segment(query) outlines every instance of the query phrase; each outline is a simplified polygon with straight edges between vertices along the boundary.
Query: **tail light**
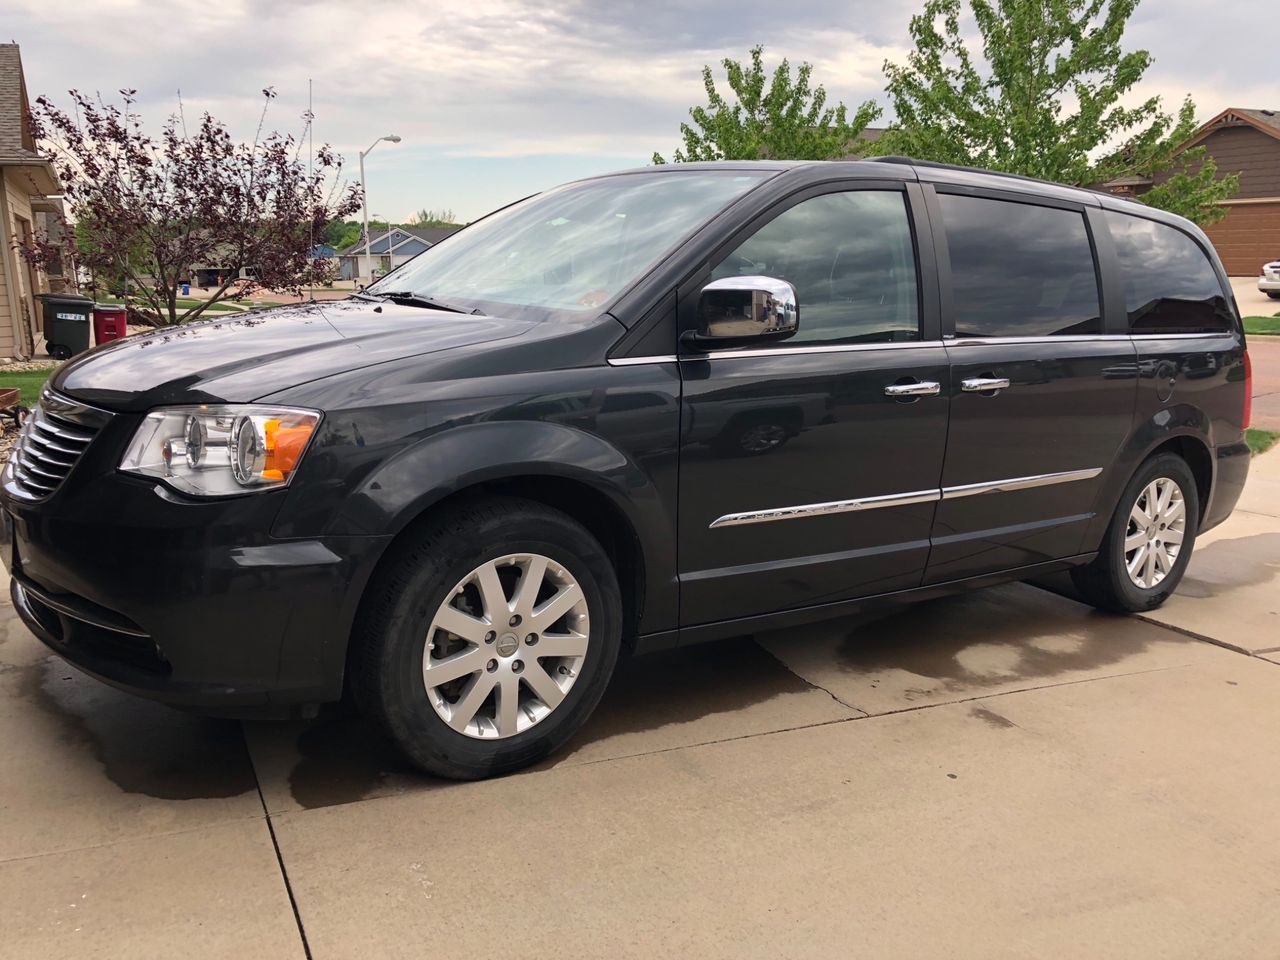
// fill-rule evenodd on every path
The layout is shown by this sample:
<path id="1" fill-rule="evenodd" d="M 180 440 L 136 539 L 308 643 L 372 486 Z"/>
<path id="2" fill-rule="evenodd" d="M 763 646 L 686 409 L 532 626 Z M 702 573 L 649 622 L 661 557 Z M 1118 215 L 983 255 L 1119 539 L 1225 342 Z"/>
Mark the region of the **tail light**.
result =
<path id="1" fill-rule="evenodd" d="M 1250 426 L 1252 409 L 1252 368 L 1250 356 L 1246 348 L 1244 355 L 1244 399 L 1242 425 L 1246 429 Z"/>

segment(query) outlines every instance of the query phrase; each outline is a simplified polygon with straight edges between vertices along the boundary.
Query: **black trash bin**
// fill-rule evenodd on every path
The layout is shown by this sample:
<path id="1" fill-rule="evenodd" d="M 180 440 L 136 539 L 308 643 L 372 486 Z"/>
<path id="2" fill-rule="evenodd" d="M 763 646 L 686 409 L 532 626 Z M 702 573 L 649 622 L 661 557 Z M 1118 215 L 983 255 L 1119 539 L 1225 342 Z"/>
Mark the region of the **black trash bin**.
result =
<path id="1" fill-rule="evenodd" d="M 64 360 L 89 349 L 90 341 L 91 318 L 94 302 L 91 298 L 73 294 L 37 294 L 42 304 L 43 312 L 44 334 L 48 353 L 55 359 Z"/>

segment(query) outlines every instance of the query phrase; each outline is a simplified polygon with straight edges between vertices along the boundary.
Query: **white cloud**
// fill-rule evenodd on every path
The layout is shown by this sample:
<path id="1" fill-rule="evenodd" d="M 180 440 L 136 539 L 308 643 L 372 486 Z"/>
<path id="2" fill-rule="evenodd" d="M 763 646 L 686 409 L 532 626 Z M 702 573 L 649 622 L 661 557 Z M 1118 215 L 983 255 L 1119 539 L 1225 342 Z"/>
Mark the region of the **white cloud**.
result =
<path id="1" fill-rule="evenodd" d="M 189 114 L 207 109 L 244 138 L 253 134 L 265 85 L 278 90 L 268 124 L 289 131 L 300 130 L 309 77 L 315 84 L 316 135 L 350 157 L 384 132 L 402 135 L 402 145 L 378 147 L 376 187 L 393 217 L 421 206 L 451 206 L 468 216 L 559 179 L 548 157 L 561 157 L 562 176 L 577 175 L 597 162 L 618 166 L 645 163 L 652 151 L 670 152 L 689 106 L 702 100 L 700 68 L 728 56 L 743 59 L 752 43 L 765 42 L 769 59 L 809 60 L 832 99 L 854 106 L 866 99 L 882 99 L 881 63 L 906 57 L 908 19 L 920 6 L 915 0 L 817 0 L 787 5 L 771 0 L 701 0 L 697 5 L 664 0 L 478 0 L 367 5 L 345 0 L 172 0 L 78 0 L 74 4 L 5 0 L 7 33 L 21 43 L 31 93 L 62 94 L 69 86 L 110 95 L 122 87 L 138 88 L 140 110 L 158 122 L 174 109 L 180 88 Z M 1206 11 L 1200 0 L 1148 0 L 1135 18 L 1127 43 L 1149 47 L 1157 59 L 1145 88 L 1164 94 L 1170 109 L 1192 92 L 1205 118 L 1227 105 L 1280 106 L 1273 33 L 1265 28 L 1270 0 L 1227 0 Z"/>

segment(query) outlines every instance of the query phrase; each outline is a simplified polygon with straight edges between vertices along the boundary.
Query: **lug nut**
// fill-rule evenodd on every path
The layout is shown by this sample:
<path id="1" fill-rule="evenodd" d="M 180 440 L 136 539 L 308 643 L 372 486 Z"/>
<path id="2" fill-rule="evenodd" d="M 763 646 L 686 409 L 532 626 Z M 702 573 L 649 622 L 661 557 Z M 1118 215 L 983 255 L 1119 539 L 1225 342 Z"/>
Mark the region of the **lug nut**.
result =
<path id="1" fill-rule="evenodd" d="M 538 642 L 539 636 L 535 633 L 531 633 L 525 637 L 525 641 L 526 645 L 534 645 Z"/>
<path id="2" fill-rule="evenodd" d="M 521 617 L 518 615 L 513 615 L 509 621 L 509 625 L 513 627 L 518 626 L 521 622 Z"/>
<path id="3" fill-rule="evenodd" d="M 486 668 L 488 672 L 492 672 L 496 671 L 498 664 L 497 659 L 492 659 L 487 662 Z"/>
<path id="4" fill-rule="evenodd" d="M 523 669 L 523 663 L 519 660 L 515 660 L 512 664 L 512 671 L 517 674 L 521 673 Z"/>
<path id="5" fill-rule="evenodd" d="M 493 643 L 496 638 L 496 632 L 490 631 L 485 634 L 484 639 L 484 643 Z"/>

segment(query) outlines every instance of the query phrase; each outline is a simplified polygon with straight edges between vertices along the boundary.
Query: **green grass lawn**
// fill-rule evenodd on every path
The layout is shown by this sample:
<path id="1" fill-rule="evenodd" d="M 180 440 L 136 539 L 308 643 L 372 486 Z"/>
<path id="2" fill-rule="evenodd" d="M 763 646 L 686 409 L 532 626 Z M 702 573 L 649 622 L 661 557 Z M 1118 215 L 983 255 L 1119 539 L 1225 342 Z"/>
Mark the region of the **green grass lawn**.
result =
<path id="1" fill-rule="evenodd" d="M 202 318 L 205 314 L 239 312 L 258 305 L 252 301 L 245 300 L 233 302 L 222 301 L 211 305 L 201 314 Z M 186 311 L 194 308 L 204 301 L 194 298 L 184 298 L 180 297 L 175 301 L 179 311 Z M 98 303 L 119 304 L 124 303 L 121 298 L 109 296 L 98 297 Z M 135 297 L 133 302 L 140 306 L 144 305 Z"/>
<path id="2" fill-rule="evenodd" d="M 1280 432 L 1276 432 L 1251 428 L 1246 431 L 1246 441 L 1252 453 L 1256 455 L 1266 451 L 1280 439 Z"/>
<path id="3" fill-rule="evenodd" d="M 21 390 L 20 404 L 24 406 L 32 406 L 39 397 L 41 389 L 56 368 L 51 367 L 45 370 L 23 371 L 7 373 L 0 371 L 0 388 L 17 387 Z"/>
<path id="4" fill-rule="evenodd" d="M 1268 317 L 1258 316 L 1245 317 L 1243 321 L 1246 334 L 1280 335 L 1280 315 Z"/>

